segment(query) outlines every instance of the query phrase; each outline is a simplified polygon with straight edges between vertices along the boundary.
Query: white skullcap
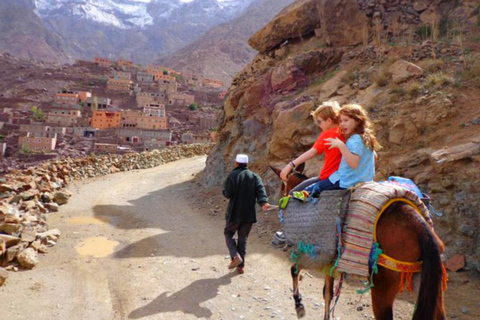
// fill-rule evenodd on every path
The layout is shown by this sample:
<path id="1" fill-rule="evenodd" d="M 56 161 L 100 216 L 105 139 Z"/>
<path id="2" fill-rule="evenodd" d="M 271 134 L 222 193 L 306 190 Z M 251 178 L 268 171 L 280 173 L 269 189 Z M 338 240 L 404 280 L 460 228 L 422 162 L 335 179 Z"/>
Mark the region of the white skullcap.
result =
<path id="1" fill-rule="evenodd" d="M 235 160 L 237 163 L 248 164 L 248 160 L 249 160 L 247 155 L 243 154 L 239 154 L 236 156 L 236 160 Z"/>

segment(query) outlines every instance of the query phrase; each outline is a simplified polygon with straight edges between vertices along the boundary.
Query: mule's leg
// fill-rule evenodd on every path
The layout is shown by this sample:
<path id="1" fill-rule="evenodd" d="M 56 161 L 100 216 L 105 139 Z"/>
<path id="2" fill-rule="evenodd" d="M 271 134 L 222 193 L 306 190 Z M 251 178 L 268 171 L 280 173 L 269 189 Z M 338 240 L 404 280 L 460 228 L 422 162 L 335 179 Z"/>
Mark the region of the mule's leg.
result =
<path id="1" fill-rule="evenodd" d="M 295 264 L 291 266 L 291 274 L 293 282 L 293 295 L 295 303 L 295 308 L 297 315 L 298 318 L 301 318 L 305 316 L 305 309 L 302 303 L 302 299 L 301 295 L 299 291 L 299 277 L 301 269 L 300 267 Z"/>
<path id="2" fill-rule="evenodd" d="M 325 277 L 324 285 L 323 290 L 323 295 L 325 303 L 325 309 L 324 320 L 329 320 L 330 318 L 330 314 L 331 302 L 333 298 L 334 280 L 335 279 L 328 274 L 326 274 Z"/>
<path id="3" fill-rule="evenodd" d="M 374 315 L 376 320 L 393 320 L 393 305 L 396 295 L 397 295 L 400 282 L 400 273 L 395 272 L 381 267 L 379 267 L 378 274 L 375 275 L 373 279 L 374 286 L 371 290 L 372 298 L 372 306 Z"/>

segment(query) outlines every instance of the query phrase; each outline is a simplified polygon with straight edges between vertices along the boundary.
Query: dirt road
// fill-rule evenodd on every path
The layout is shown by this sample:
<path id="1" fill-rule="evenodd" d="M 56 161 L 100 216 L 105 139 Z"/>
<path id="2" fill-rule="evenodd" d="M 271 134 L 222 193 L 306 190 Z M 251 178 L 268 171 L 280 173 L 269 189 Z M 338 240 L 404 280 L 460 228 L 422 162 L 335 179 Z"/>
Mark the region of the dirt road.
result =
<path id="1" fill-rule="evenodd" d="M 227 270 L 228 258 L 223 236 L 223 210 L 225 203 L 216 190 L 206 190 L 195 182 L 194 176 L 204 168 L 205 158 L 200 157 L 167 164 L 153 169 L 118 174 L 71 184 L 70 189 L 74 195 L 68 204 L 49 217 L 50 228 L 58 228 L 63 232 L 59 243 L 40 259 L 40 263 L 32 270 L 11 274 L 6 285 L 0 288 L 1 319 L 33 319 L 37 320 L 66 319 L 70 320 L 99 319 L 193 319 L 200 318 L 223 319 L 296 319 L 290 290 L 289 263 L 286 254 L 269 246 L 272 227 L 268 228 L 268 216 L 255 228 L 250 239 L 245 274 L 239 275 Z M 478 281 L 457 279 L 453 284 L 450 315 L 460 319 L 474 319 L 480 317 L 478 299 L 480 291 Z M 360 285 L 345 285 L 335 319 L 372 319 L 369 294 L 365 294 L 359 303 L 360 296 L 354 292 Z M 323 311 L 320 280 L 316 274 L 307 274 L 301 284 L 308 319 L 321 319 Z M 408 303 L 400 301 L 397 306 L 396 319 L 409 319 L 413 307 Z M 468 309 L 468 314 L 462 314 L 462 306 Z"/>

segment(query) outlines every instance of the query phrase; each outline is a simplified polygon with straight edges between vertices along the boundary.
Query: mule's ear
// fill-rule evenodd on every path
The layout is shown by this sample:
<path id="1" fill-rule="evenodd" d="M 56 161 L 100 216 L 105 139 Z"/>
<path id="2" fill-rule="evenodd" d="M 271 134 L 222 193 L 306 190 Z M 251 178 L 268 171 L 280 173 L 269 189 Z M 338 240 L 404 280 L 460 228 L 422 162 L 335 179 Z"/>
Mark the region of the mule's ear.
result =
<path id="1" fill-rule="evenodd" d="M 272 166 L 269 166 L 271 169 L 272 170 L 276 173 L 279 178 L 280 178 L 280 176 L 281 170 L 276 168 Z"/>
<path id="2" fill-rule="evenodd" d="M 303 173 L 303 172 L 305 169 L 305 163 L 301 163 L 300 165 L 296 166 L 295 170 L 297 170 L 295 171 L 299 173 Z"/>

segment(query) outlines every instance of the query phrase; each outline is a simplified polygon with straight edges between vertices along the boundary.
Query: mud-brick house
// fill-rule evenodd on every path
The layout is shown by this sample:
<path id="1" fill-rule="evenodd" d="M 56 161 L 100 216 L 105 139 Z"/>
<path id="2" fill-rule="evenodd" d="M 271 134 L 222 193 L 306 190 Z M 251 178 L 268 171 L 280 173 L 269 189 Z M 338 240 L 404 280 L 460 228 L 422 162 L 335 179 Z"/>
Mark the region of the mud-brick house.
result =
<path id="1" fill-rule="evenodd" d="M 188 94 L 184 93 L 171 93 L 169 94 L 168 95 L 168 104 L 170 105 L 187 106 L 194 103 L 195 101 L 195 96 L 193 95 Z"/>
<path id="2" fill-rule="evenodd" d="M 176 93 L 177 91 L 177 82 L 174 80 L 173 80 L 162 79 L 157 82 L 157 88 L 158 92 L 172 93 Z"/>
<path id="3" fill-rule="evenodd" d="M 144 83 L 153 83 L 154 81 L 154 75 L 146 72 L 139 71 L 136 76 L 137 82 Z"/>
<path id="4" fill-rule="evenodd" d="M 143 113 L 147 116 L 152 117 L 166 117 L 165 105 L 164 104 L 156 103 L 148 103 L 150 104 L 146 104 L 143 109 Z"/>
<path id="5" fill-rule="evenodd" d="M 187 74 L 183 74 L 183 76 L 187 84 L 191 86 L 200 87 L 202 84 L 202 79 L 196 75 L 192 73 L 185 73 Z"/>
<path id="6" fill-rule="evenodd" d="M 125 69 L 130 69 L 134 67 L 133 61 L 129 60 L 119 59 L 116 61 L 116 65 L 118 68 Z"/>
<path id="7" fill-rule="evenodd" d="M 94 146 L 94 151 L 100 153 L 116 153 L 118 149 L 118 144 L 99 143 L 95 143 Z"/>
<path id="8" fill-rule="evenodd" d="M 67 132 L 67 128 L 65 127 L 58 127 L 42 125 L 30 124 L 23 124 L 19 125 L 19 132 L 26 133 L 30 132 L 31 133 L 35 135 L 36 134 L 46 135 L 48 133 L 53 134 L 57 134 L 57 138 L 63 137 Z"/>
<path id="9" fill-rule="evenodd" d="M 19 146 L 22 148 L 34 151 L 39 151 L 49 152 L 54 150 L 56 146 L 57 140 L 57 134 L 53 133 L 33 133 L 29 132 L 24 136 L 19 136 Z"/>
<path id="10" fill-rule="evenodd" d="M 167 94 L 163 92 L 140 92 L 136 94 L 136 100 L 137 106 L 144 106 L 151 103 L 159 103 L 164 104 L 167 100 Z"/>
<path id="11" fill-rule="evenodd" d="M 69 108 L 59 107 L 61 108 L 54 107 L 49 110 L 46 117 L 45 124 L 58 127 L 70 127 L 76 125 L 78 120 L 81 118 L 81 112 L 77 106 Z"/>
<path id="12" fill-rule="evenodd" d="M 211 141 L 210 135 L 200 135 L 194 134 L 190 132 L 188 132 L 181 135 L 181 142 L 185 144 L 199 143 L 204 144 L 210 143 Z"/>
<path id="13" fill-rule="evenodd" d="M 224 87 L 224 85 L 223 81 L 217 79 L 203 78 L 202 81 L 202 86 L 206 87 L 215 88 L 219 88 Z"/>
<path id="14" fill-rule="evenodd" d="M 133 89 L 133 83 L 131 80 L 127 79 L 122 79 L 108 78 L 107 81 L 107 91 L 113 92 L 126 93 L 130 94 Z"/>
<path id="15" fill-rule="evenodd" d="M 164 74 L 164 71 L 156 71 L 154 74 L 154 81 L 168 80 L 169 81 L 176 81 L 176 79 L 175 77 Z"/>
<path id="16" fill-rule="evenodd" d="M 95 57 L 93 62 L 99 66 L 104 67 L 109 67 L 113 65 L 113 62 L 110 60 L 106 58 L 100 57 Z"/>
<path id="17" fill-rule="evenodd" d="M 102 129 L 115 128 L 120 127 L 122 116 L 122 110 L 118 109 L 109 109 L 107 110 L 99 110 L 93 111 L 92 116 L 90 120 L 90 124 L 93 128 Z"/>
<path id="18" fill-rule="evenodd" d="M 129 72 L 119 71 L 114 71 L 113 74 L 113 78 L 116 79 L 124 79 L 131 80 L 131 74 Z"/>
<path id="19" fill-rule="evenodd" d="M 172 135 L 171 131 L 167 130 L 149 130 L 134 128 L 120 128 L 117 132 L 119 138 L 125 143 L 136 145 L 137 144 L 143 144 L 148 141 L 152 142 L 156 140 L 159 144 L 163 144 L 166 146 L 170 145 L 172 139 Z"/>
<path id="20" fill-rule="evenodd" d="M 60 92 L 59 90 L 55 96 L 55 103 L 62 105 L 75 105 L 79 103 L 80 101 L 79 93 L 77 91 L 65 90 L 61 90 Z"/>
<path id="21" fill-rule="evenodd" d="M 93 106 L 96 106 L 96 109 L 106 109 L 110 107 L 112 103 L 111 99 L 110 98 L 102 97 L 91 97 L 86 100 L 86 106 L 90 109 L 92 109 Z"/>
<path id="22" fill-rule="evenodd" d="M 164 110 L 154 110 L 154 108 L 144 108 L 147 113 L 142 111 L 132 110 L 124 110 L 122 113 L 122 117 L 121 128 L 138 128 L 150 130 L 165 130 L 167 127 L 167 119 L 165 115 Z M 161 114 L 164 116 L 156 116 L 153 114 Z"/>

